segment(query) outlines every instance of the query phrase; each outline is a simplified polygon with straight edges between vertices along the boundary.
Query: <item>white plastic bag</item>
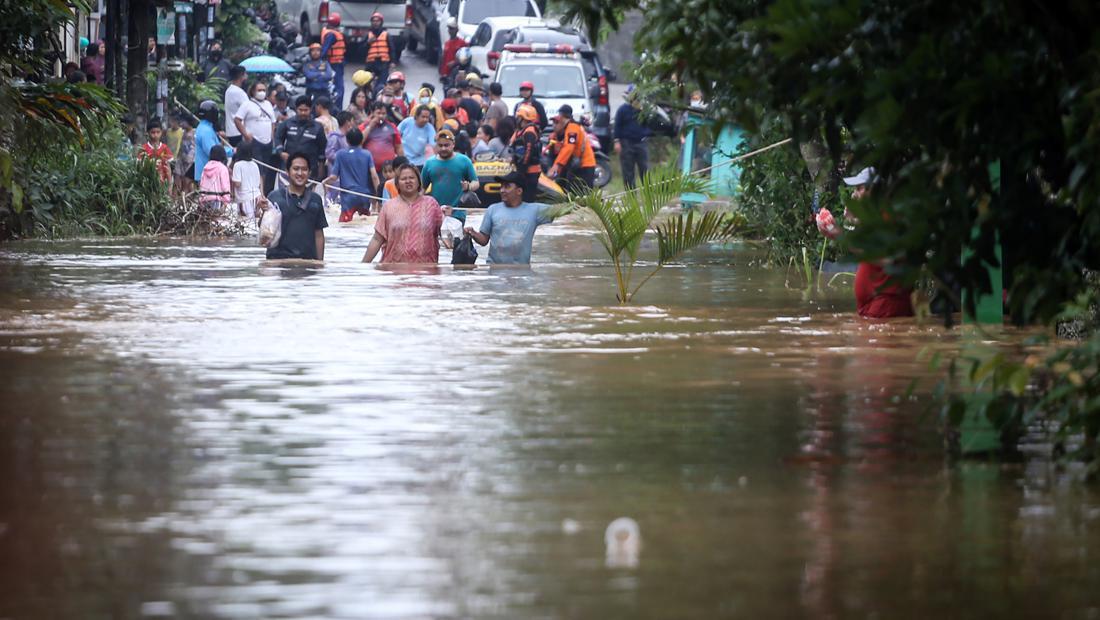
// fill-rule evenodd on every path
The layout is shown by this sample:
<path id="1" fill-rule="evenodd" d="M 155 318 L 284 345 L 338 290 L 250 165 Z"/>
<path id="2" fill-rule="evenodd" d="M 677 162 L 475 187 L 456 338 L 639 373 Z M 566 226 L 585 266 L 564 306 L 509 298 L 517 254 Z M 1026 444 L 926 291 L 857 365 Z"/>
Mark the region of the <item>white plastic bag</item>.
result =
<path id="1" fill-rule="evenodd" d="M 281 228 L 282 216 L 281 211 L 277 205 L 270 203 L 268 208 L 262 216 L 259 228 L 259 245 L 271 248 L 278 246 L 281 236 Z"/>
<path id="2" fill-rule="evenodd" d="M 452 239 L 461 238 L 463 235 L 463 226 L 461 221 L 453 217 L 447 216 L 443 218 L 441 229 L 441 237 L 444 239 Z"/>

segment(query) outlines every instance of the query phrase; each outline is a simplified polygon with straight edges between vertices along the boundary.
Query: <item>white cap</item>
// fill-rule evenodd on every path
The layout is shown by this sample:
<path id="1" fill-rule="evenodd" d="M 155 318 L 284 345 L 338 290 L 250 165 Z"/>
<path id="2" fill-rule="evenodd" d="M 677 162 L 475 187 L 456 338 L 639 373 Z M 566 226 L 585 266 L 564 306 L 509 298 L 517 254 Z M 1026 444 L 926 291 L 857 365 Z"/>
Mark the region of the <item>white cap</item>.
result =
<path id="1" fill-rule="evenodd" d="M 843 178 L 844 183 L 849 186 L 856 186 L 868 184 L 873 178 L 876 170 L 872 167 L 866 167 L 854 176 Z"/>
<path id="2" fill-rule="evenodd" d="M 458 27 L 458 23 L 457 18 L 452 16 L 448 19 L 447 24 L 448 29 L 453 28 L 457 29 Z"/>

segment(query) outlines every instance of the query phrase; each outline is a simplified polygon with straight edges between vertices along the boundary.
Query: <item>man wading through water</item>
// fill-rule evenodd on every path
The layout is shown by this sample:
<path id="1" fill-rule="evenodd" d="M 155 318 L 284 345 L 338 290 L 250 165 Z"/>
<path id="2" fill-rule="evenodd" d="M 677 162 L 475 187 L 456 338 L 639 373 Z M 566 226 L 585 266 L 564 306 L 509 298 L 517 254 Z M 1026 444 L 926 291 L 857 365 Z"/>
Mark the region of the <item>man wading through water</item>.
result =
<path id="1" fill-rule="evenodd" d="M 258 216 L 262 217 L 272 202 L 278 206 L 282 214 L 281 235 L 278 245 L 267 249 L 266 259 L 293 259 L 324 260 L 325 238 L 323 230 L 328 224 L 320 195 L 308 190 L 311 162 L 309 157 L 302 153 L 294 153 L 287 158 L 288 187 L 275 190 L 266 198 L 261 196 L 257 201 Z"/>
<path id="2" fill-rule="evenodd" d="M 492 242 L 489 251 L 488 264 L 493 265 L 526 265 L 530 263 L 533 240 L 536 227 L 553 222 L 554 216 L 546 204 L 523 202 L 524 175 L 516 170 L 507 175 L 494 179 L 501 184 L 500 195 L 503 202 L 493 204 L 486 210 L 479 231 L 469 226 L 463 230 L 482 246 Z"/>

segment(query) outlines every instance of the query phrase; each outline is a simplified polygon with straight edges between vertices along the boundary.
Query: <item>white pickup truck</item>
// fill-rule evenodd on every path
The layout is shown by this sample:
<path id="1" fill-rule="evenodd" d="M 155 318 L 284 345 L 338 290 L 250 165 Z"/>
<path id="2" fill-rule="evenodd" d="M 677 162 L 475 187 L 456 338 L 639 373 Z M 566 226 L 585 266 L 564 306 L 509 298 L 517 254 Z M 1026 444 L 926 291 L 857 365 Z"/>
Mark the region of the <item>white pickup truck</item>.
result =
<path id="1" fill-rule="evenodd" d="M 405 0 L 276 0 L 278 11 L 299 24 L 304 42 L 308 43 L 319 39 L 324 24 L 332 13 L 339 13 L 341 17 L 341 30 L 344 34 L 348 47 L 349 60 L 360 61 L 365 54 L 363 44 L 366 40 L 372 14 L 377 12 L 383 16 L 385 27 L 390 36 L 392 53 L 395 61 L 399 59 L 406 42 L 405 29 L 410 10 Z"/>

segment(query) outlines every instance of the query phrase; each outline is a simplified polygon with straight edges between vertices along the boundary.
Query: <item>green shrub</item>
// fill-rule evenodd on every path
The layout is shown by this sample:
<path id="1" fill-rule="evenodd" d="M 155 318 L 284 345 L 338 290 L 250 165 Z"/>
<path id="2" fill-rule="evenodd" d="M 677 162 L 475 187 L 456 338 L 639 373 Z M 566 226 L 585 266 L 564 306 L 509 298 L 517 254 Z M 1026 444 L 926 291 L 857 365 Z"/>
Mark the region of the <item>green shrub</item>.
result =
<path id="1" fill-rule="evenodd" d="M 15 215 L 13 233 L 21 235 L 40 235 L 50 237 L 64 237 L 86 235 L 121 235 L 154 233 L 159 229 L 161 220 L 170 207 L 169 187 L 160 181 L 154 162 L 135 159 L 133 150 L 126 141 L 114 115 L 104 114 L 85 133 L 88 137 L 82 145 L 74 139 L 49 141 L 49 148 L 35 148 L 29 145 L 16 151 L 25 155 L 15 161 L 15 172 L 25 185 L 25 208 Z"/>
<path id="2" fill-rule="evenodd" d="M 807 170 L 806 164 L 795 144 L 787 144 L 742 161 L 740 207 L 755 237 L 765 241 L 770 263 L 787 264 L 792 257 L 802 261 L 804 248 L 807 258 L 815 265 L 819 264 L 823 238 L 816 227 L 812 210 L 814 184 Z M 790 127 L 776 116 L 745 142 L 739 154 L 747 153 L 791 136 Z M 844 209 L 835 192 L 823 191 L 819 197 L 819 206 L 829 209 L 840 223 Z M 831 243 L 826 246 L 825 260 L 837 260 L 841 250 L 837 244 Z"/>

